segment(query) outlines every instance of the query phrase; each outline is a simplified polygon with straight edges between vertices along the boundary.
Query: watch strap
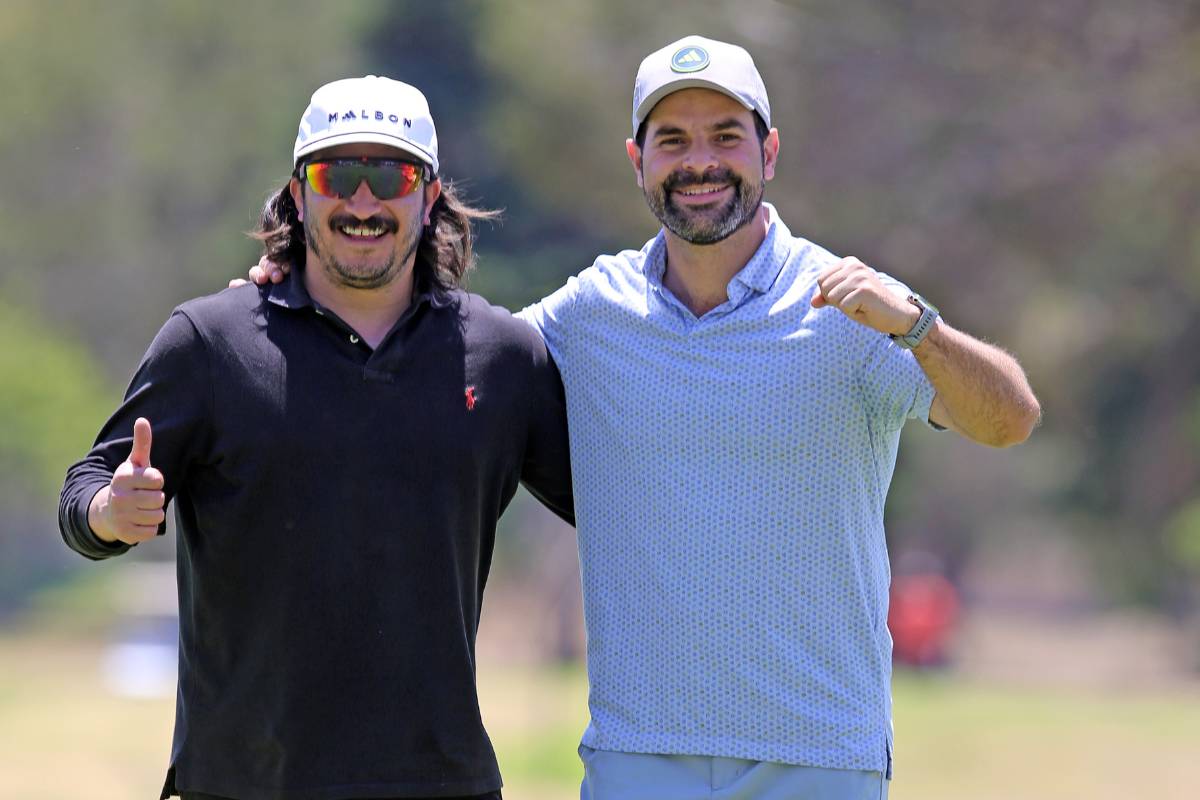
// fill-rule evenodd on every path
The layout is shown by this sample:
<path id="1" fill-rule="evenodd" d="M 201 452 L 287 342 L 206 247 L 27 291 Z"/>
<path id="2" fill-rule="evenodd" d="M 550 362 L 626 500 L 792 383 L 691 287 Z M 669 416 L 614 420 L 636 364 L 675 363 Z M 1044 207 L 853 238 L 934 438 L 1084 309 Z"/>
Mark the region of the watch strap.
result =
<path id="1" fill-rule="evenodd" d="M 907 299 L 921 310 L 921 314 L 915 324 L 906 334 L 900 335 L 890 334 L 889 337 L 901 347 L 911 350 L 918 346 L 926 337 L 932 329 L 939 316 L 939 311 L 933 304 L 916 294 L 910 294 Z"/>

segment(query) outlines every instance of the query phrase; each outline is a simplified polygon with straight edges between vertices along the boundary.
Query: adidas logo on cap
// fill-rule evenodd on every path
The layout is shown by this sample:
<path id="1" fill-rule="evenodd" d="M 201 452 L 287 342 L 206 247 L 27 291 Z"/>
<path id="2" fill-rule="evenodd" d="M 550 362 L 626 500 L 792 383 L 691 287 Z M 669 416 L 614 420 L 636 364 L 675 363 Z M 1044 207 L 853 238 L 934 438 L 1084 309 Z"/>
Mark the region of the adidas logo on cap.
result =
<path id="1" fill-rule="evenodd" d="M 672 58 L 671 63 L 672 69 L 677 72 L 691 72 L 701 70 L 709 64 L 709 56 L 707 51 L 699 47 L 694 46 L 684 48 L 676 52 Z"/>

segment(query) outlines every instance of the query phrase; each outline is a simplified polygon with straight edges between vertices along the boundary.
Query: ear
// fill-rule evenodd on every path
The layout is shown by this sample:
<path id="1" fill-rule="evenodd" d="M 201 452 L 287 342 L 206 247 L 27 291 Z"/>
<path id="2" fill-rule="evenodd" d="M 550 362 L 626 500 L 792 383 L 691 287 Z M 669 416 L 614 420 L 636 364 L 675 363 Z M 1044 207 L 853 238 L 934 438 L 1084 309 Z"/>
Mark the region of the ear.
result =
<path id="1" fill-rule="evenodd" d="M 288 188 L 296 208 L 299 221 L 304 222 L 304 215 L 303 186 L 297 178 L 293 176 L 289 181 Z"/>
<path id="2" fill-rule="evenodd" d="M 423 189 L 425 201 L 422 225 L 429 225 L 431 221 L 430 217 L 433 205 L 440 196 L 442 192 L 442 183 L 439 177 L 431 181 L 426 183 Z"/>
<path id="3" fill-rule="evenodd" d="M 774 176 L 776 166 L 780 147 L 780 142 L 778 129 L 772 128 L 763 143 L 764 167 L 764 180 L 771 180 Z"/>
<path id="4" fill-rule="evenodd" d="M 627 154 L 634 169 L 636 179 L 638 186 L 644 188 L 642 176 L 642 154 L 641 150 L 637 145 L 634 139 L 631 138 L 626 140 L 626 148 Z"/>

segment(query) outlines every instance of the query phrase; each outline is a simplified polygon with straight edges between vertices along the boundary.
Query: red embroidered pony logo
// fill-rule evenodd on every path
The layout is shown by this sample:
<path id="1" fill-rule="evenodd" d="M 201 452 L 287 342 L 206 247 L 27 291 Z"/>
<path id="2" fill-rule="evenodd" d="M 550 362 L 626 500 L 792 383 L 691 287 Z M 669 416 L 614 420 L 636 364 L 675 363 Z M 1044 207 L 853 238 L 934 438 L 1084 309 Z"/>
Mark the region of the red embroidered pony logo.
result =
<path id="1" fill-rule="evenodd" d="M 468 386 L 465 390 L 465 401 L 467 410 L 470 411 L 475 407 L 476 400 L 475 393 L 475 386 Z"/>

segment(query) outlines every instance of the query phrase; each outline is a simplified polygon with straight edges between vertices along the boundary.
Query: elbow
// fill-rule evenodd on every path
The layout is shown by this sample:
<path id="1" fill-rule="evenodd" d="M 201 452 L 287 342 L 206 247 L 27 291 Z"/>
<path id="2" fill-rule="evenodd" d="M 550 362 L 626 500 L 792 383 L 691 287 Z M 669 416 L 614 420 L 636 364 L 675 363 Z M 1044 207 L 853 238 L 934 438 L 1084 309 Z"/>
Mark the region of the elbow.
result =
<path id="1" fill-rule="evenodd" d="M 1019 428 L 1020 436 L 1013 444 L 1024 442 L 1040 424 L 1042 420 L 1042 410 L 1039 402 L 1031 391 L 1022 406 L 1022 413 L 1020 417 Z"/>
<path id="2" fill-rule="evenodd" d="M 1031 395 L 1014 410 L 1006 423 L 997 430 L 991 441 L 985 442 L 990 446 L 998 448 L 1007 448 L 1023 443 L 1029 438 L 1033 431 L 1041 422 L 1041 408 L 1036 398 Z"/>

